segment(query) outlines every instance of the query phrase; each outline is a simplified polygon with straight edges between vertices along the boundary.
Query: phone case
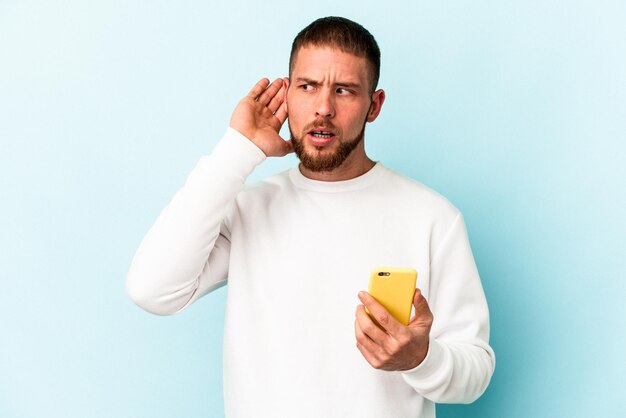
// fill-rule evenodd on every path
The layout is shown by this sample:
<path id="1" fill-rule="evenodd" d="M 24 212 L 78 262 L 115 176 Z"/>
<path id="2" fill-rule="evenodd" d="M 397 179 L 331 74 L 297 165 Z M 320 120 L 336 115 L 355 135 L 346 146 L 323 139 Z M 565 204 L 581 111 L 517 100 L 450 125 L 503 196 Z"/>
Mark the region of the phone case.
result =
<path id="1" fill-rule="evenodd" d="M 368 292 L 371 295 L 389 311 L 397 320 L 405 325 L 409 324 L 413 298 L 415 290 L 417 278 L 417 273 L 415 269 L 407 268 L 380 267 L 373 270 L 371 274 Z"/>

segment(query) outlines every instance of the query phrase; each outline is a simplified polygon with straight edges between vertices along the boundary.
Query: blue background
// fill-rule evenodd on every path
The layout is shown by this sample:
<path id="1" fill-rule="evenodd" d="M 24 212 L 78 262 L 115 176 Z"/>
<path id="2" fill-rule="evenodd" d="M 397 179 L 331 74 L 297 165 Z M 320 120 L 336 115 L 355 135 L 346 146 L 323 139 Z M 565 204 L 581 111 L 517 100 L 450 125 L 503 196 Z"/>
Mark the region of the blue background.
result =
<path id="1" fill-rule="evenodd" d="M 439 406 L 438 417 L 626 417 L 624 377 L 626 373 L 625 243 L 626 171 L 626 7 L 624 1 L 420 1 L 401 3 L 391 1 L 241 2 L 115 0 L 85 1 L 1 0 L 0 13 L 0 418 L 40 417 L 223 417 L 221 359 L 225 287 L 178 315 L 158 318 L 136 308 L 124 293 L 125 274 L 138 243 L 202 154 L 208 153 L 225 130 L 233 107 L 259 77 L 286 76 L 290 43 L 297 32 L 316 17 L 340 14 L 364 24 L 377 38 L 383 54 L 381 85 L 388 95 L 380 118 L 367 129 L 366 141 L 369 155 L 441 192 L 465 213 L 471 240 L 492 313 L 492 342 L 499 363 L 487 393 L 473 405 Z M 253 174 L 253 181 L 296 164 L 295 158 L 269 159 Z"/>

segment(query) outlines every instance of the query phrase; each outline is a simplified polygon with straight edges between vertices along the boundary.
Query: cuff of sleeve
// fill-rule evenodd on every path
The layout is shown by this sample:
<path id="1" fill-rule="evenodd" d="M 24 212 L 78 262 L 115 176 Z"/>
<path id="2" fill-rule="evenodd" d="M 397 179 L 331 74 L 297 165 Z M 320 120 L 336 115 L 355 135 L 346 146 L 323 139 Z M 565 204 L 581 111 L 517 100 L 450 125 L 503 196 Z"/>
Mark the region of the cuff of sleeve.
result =
<path id="1" fill-rule="evenodd" d="M 236 153 L 237 155 L 248 156 L 252 163 L 257 165 L 264 161 L 267 158 L 263 151 L 255 145 L 252 141 L 236 130 L 230 127 L 228 127 L 224 136 L 218 144 L 218 147 L 227 148 L 232 152 Z"/>
<path id="2" fill-rule="evenodd" d="M 408 384 L 415 388 L 419 388 L 428 387 L 430 381 L 437 380 L 438 374 L 445 373 L 443 366 L 446 361 L 447 354 L 444 348 L 438 341 L 431 339 L 429 345 L 428 353 L 424 360 L 419 365 L 412 369 L 401 372 L 404 379 Z"/>

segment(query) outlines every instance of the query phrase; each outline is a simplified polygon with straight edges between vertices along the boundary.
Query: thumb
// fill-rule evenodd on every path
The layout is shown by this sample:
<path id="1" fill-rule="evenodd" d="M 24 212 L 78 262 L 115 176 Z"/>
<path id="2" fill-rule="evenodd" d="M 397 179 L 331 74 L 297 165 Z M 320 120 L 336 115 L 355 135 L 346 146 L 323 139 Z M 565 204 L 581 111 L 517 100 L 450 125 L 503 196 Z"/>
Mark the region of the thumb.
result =
<path id="1" fill-rule="evenodd" d="M 267 157 L 282 157 L 290 153 L 294 152 L 293 147 L 291 140 L 286 140 L 275 133 L 271 141 L 265 141 L 256 145 L 264 152 Z"/>
<path id="2" fill-rule="evenodd" d="M 287 152 L 287 154 L 295 151 L 292 140 L 290 139 L 286 141 L 285 141 Z"/>
<path id="3" fill-rule="evenodd" d="M 433 316 L 427 301 L 422 294 L 420 289 L 416 288 L 413 299 L 413 304 L 415 308 L 415 314 L 411 322 L 420 321 L 420 322 L 425 321 L 431 324 Z"/>

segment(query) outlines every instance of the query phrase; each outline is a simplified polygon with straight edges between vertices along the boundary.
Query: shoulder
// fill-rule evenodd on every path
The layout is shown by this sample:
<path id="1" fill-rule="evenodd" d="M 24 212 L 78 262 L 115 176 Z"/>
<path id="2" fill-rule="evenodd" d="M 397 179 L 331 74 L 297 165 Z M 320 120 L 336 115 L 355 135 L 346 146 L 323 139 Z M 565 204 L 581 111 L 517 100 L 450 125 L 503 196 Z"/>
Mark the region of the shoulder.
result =
<path id="1" fill-rule="evenodd" d="M 261 201 L 274 197 L 278 194 L 285 193 L 290 187 L 290 183 L 288 174 L 288 170 L 281 172 L 254 183 L 246 184 L 243 190 L 238 195 L 237 200 L 242 202 L 262 200 Z"/>
<path id="2" fill-rule="evenodd" d="M 402 204 L 419 213 L 440 219 L 445 218 L 452 220 L 458 216 L 460 212 L 449 200 L 438 192 L 418 181 L 398 173 L 392 169 L 386 168 L 387 173 L 380 185 L 381 191 L 397 204 Z"/>

